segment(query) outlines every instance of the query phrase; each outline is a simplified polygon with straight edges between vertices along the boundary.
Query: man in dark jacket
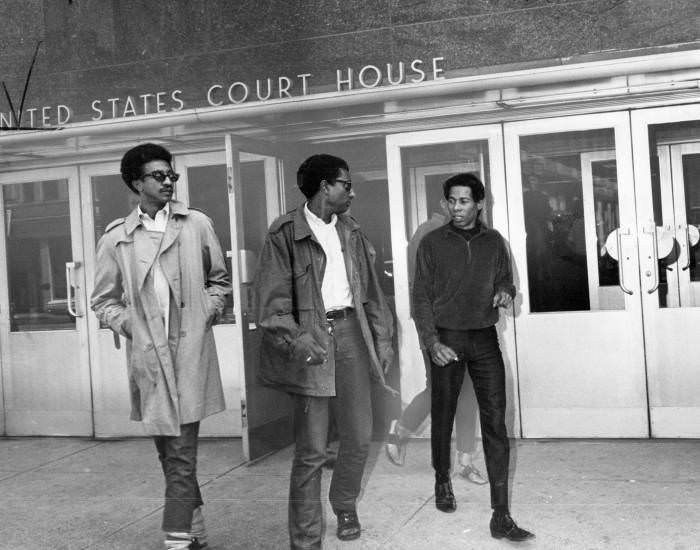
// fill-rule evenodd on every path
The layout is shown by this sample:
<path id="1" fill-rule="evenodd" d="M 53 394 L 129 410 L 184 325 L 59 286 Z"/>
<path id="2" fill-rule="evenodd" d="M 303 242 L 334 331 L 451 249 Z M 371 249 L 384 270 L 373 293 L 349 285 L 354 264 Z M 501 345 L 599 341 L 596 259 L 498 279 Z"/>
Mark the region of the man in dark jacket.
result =
<path id="1" fill-rule="evenodd" d="M 418 248 L 412 298 L 412 312 L 422 343 L 430 353 L 432 386 L 431 403 L 431 431 L 432 459 L 436 478 L 435 489 L 436 507 L 443 512 L 453 512 L 457 507 L 450 480 L 450 442 L 456 407 L 466 368 L 472 380 L 479 407 L 484 452 L 491 491 L 492 516 L 490 527 L 492 537 L 520 541 L 534 538 L 533 534 L 517 526 L 510 516 L 508 502 L 509 443 L 505 423 L 506 402 L 505 371 L 495 326 L 499 316 L 498 307 L 509 307 L 515 294 L 509 255 L 504 240 L 498 232 L 483 225 L 479 218 L 485 195 L 484 185 L 474 174 L 464 173 L 449 178 L 442 186 L 452 222 L 424 236 Z"/>
<path id="2" fill-rule="evenodd" d="M 374 265 L 375 252 L 354 219 L 346 213 L 354 196 L 348 164 L 340 158 L 322 154 L 309 157 L 297 171 L 298 186 L 307 199 L 307 203 L 277 219 L 271 226 L 262 251 L 255 283 L 258 307 L 258 322 L 263 331 L 260 379 L 262 383 L 290 393 L 293 400 L 296 448 L 290 480 L 289 521 L 290 542 L 293 549 L 319 549 L 322 541 L 322 505 L 320 497 L 322 467 L 325 462 L 329 415 L 333 414 L 340 442 L 328 498 L 337 517 L 337 537 L 342 540 L 357 539 L 361 533 L 356 507 L 371 436 L 370 378 L 384 384 L 384 373 L 393 362 L 392 318 L 381 289 Z"/>

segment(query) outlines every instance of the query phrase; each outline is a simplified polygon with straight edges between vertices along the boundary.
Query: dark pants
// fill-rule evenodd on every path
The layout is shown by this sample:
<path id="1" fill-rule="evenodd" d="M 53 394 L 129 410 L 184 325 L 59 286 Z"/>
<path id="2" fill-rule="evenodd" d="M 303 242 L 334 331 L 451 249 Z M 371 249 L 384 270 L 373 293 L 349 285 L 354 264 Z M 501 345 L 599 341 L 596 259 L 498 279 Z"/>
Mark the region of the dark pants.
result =
<path id="1" fill-rule="evenodd" d="M 180 425 L 181 435 L 177 437 L 167 436 L 154 436 L 154 440 L 165 477 L 165 505 L 163 514 L 162 529 L 167 532 L 187 532 L 191 530 L 192 515 L 194 510 L 203 503 L 196 474 L 198 433 L 199 429 L 199 422 Z"/>
<path id="2" fill-rule="evenodd" d="M 334 332 L 336 397 L 314 397 L 294 394 L 295 453 L 291 472 L 289 506 L 289 528 L 291 549 L 320 549 L 322 539 L 322 516 L 321 483 L 322 467 L 326 457 L 326 450 L 330 413 L 334 415 L 339 441 L 339 450 L 332 476 L 329 494 L 329 499 L 335 513 L 355 510 L 365 464 L 368 454 L 372 427 L 369 370 L 370 361 L 357 319 L 354 314 L 345 319 L 336 321 Z M 307 368 L 322 368 L 312 365 Z"/>
<path id="3" fill-rule="evenodd" d="M 432 458 L 437 482 L 449 481 L 451 433 L 460 390 L 467 366 L 472 380 L 479 408 L 484 454 L 490 483 L 492 507 L 508 505 L 509 442 L 505 424 L 506 401 L 505 382 L 505 370 L 495 326 L 483 329 L 462 331 L 439 329 L 439 341 L 451 348 L 459 355 L 459 360 L 442 367 L 435 364 L 431 365 L 432 387 L 431 430 Z"/>

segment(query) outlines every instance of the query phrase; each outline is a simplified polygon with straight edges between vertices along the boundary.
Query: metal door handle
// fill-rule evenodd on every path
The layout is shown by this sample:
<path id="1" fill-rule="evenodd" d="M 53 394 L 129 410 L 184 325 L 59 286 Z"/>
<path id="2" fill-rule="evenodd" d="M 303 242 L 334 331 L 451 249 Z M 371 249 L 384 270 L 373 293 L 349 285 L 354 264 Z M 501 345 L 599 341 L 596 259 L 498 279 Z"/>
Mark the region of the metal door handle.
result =
<path id="1" fill-rule="evenodd" d="M 67 309 L 69 314 L 73 317 L 82 317 L 83 314 L 77 312 L 78 308 L 77 291 L 80 287 L 76 284 L 73 284 L 74 280 L 75 270 L 80 267 L 81 263 L 79 262 L 66 262 L 66 267 Z M 72 288 L 76 287 L 75 310 L 72 305 L 73 299 Z"/>
<path id="2" fill-rule="evenodd" d="M 624 280 L 624 266 L 622 248 L 622 231 L 619 227 L 616 231 L 617 250 L 618 256 L 619 286 L 623 292 L 629 295 L 633 295 L 633 291 L 629 290 L 625 285 Z M 626 235 L 630 235 L 630 231 L 628 228 L 625 233 Z"/>
<path id="3" fill-rule="evenodd" d="M 652 258 L 654 278 L 654 283 L 650 289 L 647 291 L 650 295 L 657 290 L 659 286 L 660 282 L 658 262 L 658 247 L 656 226 L 652 222 L 652 231 L 650 232 L 643 228 L 643 233 L 650 235 L 652 238 L 652 246 L 653 256 Z"/>
<path id="4" fill-rule="evenodd" d="M 688 270 L 690 266 L 690 241 L 689 228 L 687 224 L 686 224 L 683 232 L 685 237 L 685 245 L 686 261 L 686 265 L 680 269 L 684 271 Z"/>

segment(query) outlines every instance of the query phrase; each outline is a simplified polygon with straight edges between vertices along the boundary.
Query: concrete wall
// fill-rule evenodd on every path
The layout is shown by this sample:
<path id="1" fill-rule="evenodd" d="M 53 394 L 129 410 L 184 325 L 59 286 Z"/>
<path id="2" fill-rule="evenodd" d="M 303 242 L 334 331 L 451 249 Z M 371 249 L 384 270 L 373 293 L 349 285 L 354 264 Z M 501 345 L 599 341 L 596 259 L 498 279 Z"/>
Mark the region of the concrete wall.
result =
<path id="1" fill-rule="evenodd" d="M 227 85 L 238 80 L 255 83 L 255 79 L 311 73 L 314 87 L 334 86 L 338 68 L 378 65 L 442 56 L 448 76 L 467 72 L 493 70 L 493 66 L 524 66 L 557 62 L 562 58 L 610 50 L 619 51 L 689 43 L 700 40 L 700 4 L 695 0 L 238 0 L 3 0 L 0 4 L 0 77 L 5 80 L 17 105 L 36 41 L 43 40 L 27 103 L 31 106 L 66 104 L 73 110 L 72 121 L 88 120 L 96 114 L 89 106 L 93 100 L 179 89 L 187 107 L 206 105 L 206 90 L 212 83 Z M 6 100 L 0 93 L 0 113 L 9 111 Z"/>

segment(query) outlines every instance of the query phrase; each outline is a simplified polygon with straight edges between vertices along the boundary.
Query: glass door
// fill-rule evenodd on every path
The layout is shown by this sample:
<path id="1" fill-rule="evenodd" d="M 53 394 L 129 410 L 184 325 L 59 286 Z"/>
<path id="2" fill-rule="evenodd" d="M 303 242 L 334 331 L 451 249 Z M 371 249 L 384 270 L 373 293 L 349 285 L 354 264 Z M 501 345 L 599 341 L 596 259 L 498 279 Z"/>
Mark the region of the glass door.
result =
<path id="1" fill-rule="evenodd" d="M 9 435 L 58 435 L 89 436 L 93 434 L 92 405 L 87 327 L 87 307 L 78 174 L 76 168 L 56 168 L 49 170 L 39 170 L 0 174 L 0 309 L 0 347 L 5 403 L 5 433 Z"/>
<path id="2" fill-rule="evenodd" d="M 696 355 L 697 328 L 700 323 L 700 250 L 698 246 L 700 221 L 700 108 L 697 104 L 636 111 L 632 112 L 632 132 L 635 150 L 635 170 L 637 181 L 637 208 L 639 213 L 642 290 L 648 375 L 651 433 L 652 437 L 700 437 L 700 372 Z"/>
<path id="3" fill-rule="evenodd" d="M 90 341 L 90 364 L 93 399 L 94 432 L 97 437 L 143 436 L 142 424 L 130 421 L 130 394 L 128 385 L 126 351 L 126 339 L 114 334 L 108 325 L 101 323 L 91 311 L 88 316 L 88 325 Z M 124 183 L 119 172 L 119 158 L 112 162 L 96 165 L 85 165 L 80 167 L 81 190 L 85 251 L 85 269 L 87 296 L 91 297 L 94 286 L 96 245 L 108 225 L 115 219 L 126 217 L 138 204 L 138 196 L 130 192 Z"/>
<path id="4" fill-rule="evenodd" d="M 524 437 L 648 437 L 644 344 L 640 294 L 629 120 L 625 112 L 505 124 L 504 130 L 511 243 L 522 300 L 516 300 L 516 327 L 522 427 Z"/>
<path id="5" fill-rule="evenodd" d="M 387 136 L 386 142 L 389 184 L 393 270 L 401 376 L 401 399 L 405 407 L 417 393 L 424 390 L 426 369 L 410 307 L 410 297 L 416 249 L 420 238 L 433 229 L 448 221 L 443 205 L 442 183 L 450 176 L 462 172 L 476 173 L 486 186 L 486 201 L 481 220 L 495 228 L 508 240 L 508 229 L 501 129 L 499 125 L 464 128 L 406 133 Z M 501 316 L 498 328 L 506 369 L 509 401 L 508 428 L 513 435 L 519 435 L 517 377 L 512 313 Z"/>
<path id="6" fill-rule="evenodd" d="M 229 207 L 231 219 L 231 242 L 234 253 L 230 255 L 234 311 L 236 317 L 237 339 L 242 344 L 236 349 L 243 350 L 240 395 L 244 455 L 248 461 L 260 458 L 291 443 L 293 439 L 291 402 L 286 395 L 257 384 L 257 375 L 260 355 L 261 335 L 256 323 L 252 286 L 259 257 L 269 225 L 283 210 L 284 185 L 282 160 L 267 154 L 245 152 L 232 135 L 226 135 L 226 159 Z"/>

